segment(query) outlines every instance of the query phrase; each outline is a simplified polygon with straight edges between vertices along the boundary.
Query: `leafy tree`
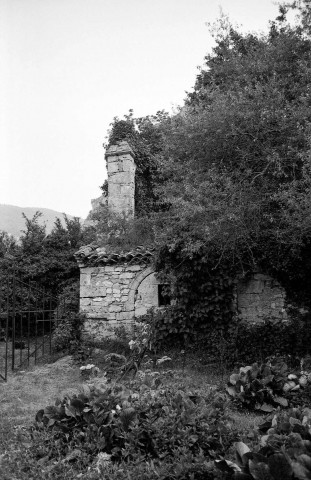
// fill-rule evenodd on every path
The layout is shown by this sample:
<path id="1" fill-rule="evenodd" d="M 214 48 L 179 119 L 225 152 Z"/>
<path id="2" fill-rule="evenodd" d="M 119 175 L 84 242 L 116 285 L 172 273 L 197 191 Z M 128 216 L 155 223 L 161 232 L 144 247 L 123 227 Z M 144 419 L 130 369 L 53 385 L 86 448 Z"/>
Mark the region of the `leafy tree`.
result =
<path id="1" fill-rule="evenodd" d="M 0 231 L 0 259 L 7 257 L 7 258 L 16 254 L 18 248 L 16 240 L 13 236 L 4 231 Z"/>
<path id="2" fill-rule="evenodd" d="M 142 119 L 134 119 L 132 112 L 123 120 L 115 119 L 109 137 L 109 144 L 126 139 L 135 151 L 137 165 L 136 210 L 141 221 L 147 216 L 158 250 L 157 267 L 172 286 L 171 294 L 177 298 L 177 305 L 171 308 L 166 322 L 170 332 L 187 339 L 194 326 L 198 332 L 217 326 L 222 330 L 232 322 L 233 280 L 239 272 L 249 272 L 259 265 L 279 279 L 293 299 L 311 304 L 310 294 L 311 286 L 311 206 L 310 202 L 311 182 L 311 95 L 310 89 L 311 67 L 311 40 L 308 26 L 309 4 L 305 2 L 281 6 L 278 18 L 271 22 L 269 32 L 265 35 L 240 33 L 224 16 L 214 28 L 216 45 L 212 54 L 206 56 L 205 63 L 196 79 L 193 93 L 189 93 L 183 107 L 172 117 L 163 114 Z M 126 245 L 132 225 L 114 222 L 104 216 L 97 223 L 101 230 L 103 244 Z M 294 26 L 289 25 L 286 19 L 288 10 L 294 8 L 300 12 L 300 23 Z"/>
<path id="3" fill-rule="evenodd" d="M 12 256 L 3 259 L 2 271 L 13 266 L 24 280 L 30 280 L 38 282 L 41 286 L 55 295 L 60 294 L 64 288 L 69 286 L 73 283 L 78 281 L 79 277 L 79 269 L 75 259 L 74 254 L 80 246 L 94 240 L 93 227 L 82 228 L 79 218 L 70 219 L 64 215 L 65 227 L 59 218 L 56 219 L 54 226 L 50 234 L 46 235 L 46 230 L 45 225 L 40 225 L 39 220 L 42 214 L 38 212 L 30 219 L 24 215 L 26 226 L 20 239 L 20 244 L 18 245 L 10 238 L 8 234 L 3 233 L 0 237 L 0 255 L 4 256 L 5 251 Z"/>
<path id="4" fill-rule="evenodd" d="M 223 17 L 215 31 L 216 46 L 212 54 L 208 55 L 196 81 L 193 93 L 188 94 L 185 105 L 165 126 L 162 151 L 164 184 L 159 183 L 157 192 L 171 208 L 159 216 L 155 231 L 159 247 L 165 257 L 159 264 L 175 258 L 173 266 L 179 279 L 183 278 L 181 265 L 198 256 L 202 258 L 209 273 L 223 268 L 228 271 L 250 270 L 259 265 L 279 278 L 292 295 L 303 293 L 304 301 L 310 302 L 310 233 L 311 207 L 310 203 L 311 177 L 310 135 L 311 109 L 310 81 L 311 75 L 311 41 L 303 24 L 291 27 L 286 21 L 286 8 L 282 7 L 279 18 L 271 23 L 268 35 L 241 34 Z"/>
<path id="5" fill-rule="evenodd" d="M 37 211 L 31 220 L 23 213 L 22 214 L 25 221 L 26 226 L 26 230 L 21 231 L 23 234 L 20 238 L 21 243 L 22 251 L 24 255 L 33 255 L 37 254 L 41 251 L 42 245 L 46 237 L 46 226 L 39 223 L 39 220 L 42 215 L 42 212 Z"/>
<path id="6" fill-rule="evenodd" d="M 302 28 L 305 35 L 311 35 L 311 4 L 310 0 L 294 0 L 293 2 L 289 2 L 281 5 L 280 11 L 284 18 L 286 14 L 288 9 L 294 10 L 298 13 L 297 18 L 300 23 Z"/>

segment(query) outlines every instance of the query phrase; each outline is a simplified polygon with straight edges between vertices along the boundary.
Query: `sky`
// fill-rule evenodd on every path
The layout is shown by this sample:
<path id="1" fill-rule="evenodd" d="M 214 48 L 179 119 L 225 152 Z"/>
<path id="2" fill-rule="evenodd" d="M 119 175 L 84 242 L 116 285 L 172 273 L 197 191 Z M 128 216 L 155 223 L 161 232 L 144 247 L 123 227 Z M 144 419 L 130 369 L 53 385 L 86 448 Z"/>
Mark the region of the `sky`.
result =
<path id="1" fill-rule="evenodd" d="M 115 116 L 121 117 L 133 108 L 135 117 L 153 114 L 160 110 L 174 111 L 194 85 L 199 66 L 203 64 L 205 55 L 211 52 L 213 41 L 206 23 L 216 21 L 222 9 L 232 22 L 241 25 L 243 31 L 267 31 L 269 21 L 276 17 L 278 8 L 274 0 L 0 0 L 0 203 L 27 207 L 48 208 L 85 218 L 91 207 L 90 200 L 101 195 L 99 187 L 107 177 L 103 146 L 109 125 Z"/>

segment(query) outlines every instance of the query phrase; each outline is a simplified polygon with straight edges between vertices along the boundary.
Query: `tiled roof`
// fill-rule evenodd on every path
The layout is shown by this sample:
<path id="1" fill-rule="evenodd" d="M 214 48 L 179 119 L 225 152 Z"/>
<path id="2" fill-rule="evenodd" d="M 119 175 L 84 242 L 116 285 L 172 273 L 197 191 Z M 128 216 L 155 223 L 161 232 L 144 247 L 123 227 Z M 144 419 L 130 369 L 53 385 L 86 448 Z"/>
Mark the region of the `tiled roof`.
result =
<path id="1" fill-rule="evenodd" d="M 114 252 L 107 252 L 105 248 L 97 245 L 88 245 L 80 248 L 79 251 L 74 254 L 80 266 L 100 266 L 120 264 L 126 263 L 130 265 L 137 264 L 146 264 L 150 262 L 154 254 L 154 248 L 147 249 L 147 248 L 140 246 L 131 251 L 118 253 Z"/>

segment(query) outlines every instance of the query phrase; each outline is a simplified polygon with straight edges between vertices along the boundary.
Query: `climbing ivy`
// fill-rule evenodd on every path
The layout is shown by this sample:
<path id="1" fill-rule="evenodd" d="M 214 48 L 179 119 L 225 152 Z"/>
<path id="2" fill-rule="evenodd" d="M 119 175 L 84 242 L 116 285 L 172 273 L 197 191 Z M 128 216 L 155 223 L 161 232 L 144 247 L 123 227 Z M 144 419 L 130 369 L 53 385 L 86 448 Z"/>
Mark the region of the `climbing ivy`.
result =
<path id="1" fill-rule="evenodd" d="M 158 210 L 162 208 L 160 200 L 156 192 L 156 188 L 159 182 L 161 182 L 159 153 L 160 154 L 163 148 L 162 133 L 165 123 L 170 120 L 167 113 L 163 111 L 159 111 L 154 115 L 143 117 L 135 118 L 132 109 L 131 111 L 121 119 L 116 116 L 111 124 L 111 128 L 108 134 L 108 147 L 122 141 L 126 140 L 130 145 L 135 155 L 136 170 L 135 181 L 135 212 L 136 216 L 142 216 Z M 101 188 L 106 192 L 106 183 Z"/>
<path id="2" fill-rule="evenodd" d="M 171 252 L 167 247 L 161 249 L 158 256 L 156 267 L 160 272 L 160 279 L 169 282 L 170 295 L 173 300 L 172 305 L 167 311 L 161 329 L 162 339 L 172 334 L 184 345 L 198 341 L 213 331 L 218 330 L 219 335 L 226 335 L 232 321 L 235 312 L 234 303 L 234 278 L 236 274 L 229 265 L 217 264 L 216 258 L 201 251 L 187 257 L 182 250 Z"/>

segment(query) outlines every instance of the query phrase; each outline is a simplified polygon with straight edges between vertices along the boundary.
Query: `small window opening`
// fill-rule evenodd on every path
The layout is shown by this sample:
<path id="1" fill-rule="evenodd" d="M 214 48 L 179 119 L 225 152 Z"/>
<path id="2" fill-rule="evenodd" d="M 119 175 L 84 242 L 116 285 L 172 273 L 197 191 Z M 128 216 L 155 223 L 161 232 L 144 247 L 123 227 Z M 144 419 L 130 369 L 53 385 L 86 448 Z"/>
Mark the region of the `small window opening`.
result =
<path id="1" fill-rule="evenodd" d="M 166 306 L 171 304 L 171 300 L 169 295 L 168 294 L 169 286 L 166 284 L 159 284 L 158 287 L 158 305 L 161 306 Z"/>

